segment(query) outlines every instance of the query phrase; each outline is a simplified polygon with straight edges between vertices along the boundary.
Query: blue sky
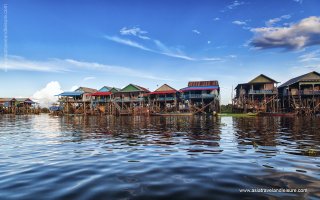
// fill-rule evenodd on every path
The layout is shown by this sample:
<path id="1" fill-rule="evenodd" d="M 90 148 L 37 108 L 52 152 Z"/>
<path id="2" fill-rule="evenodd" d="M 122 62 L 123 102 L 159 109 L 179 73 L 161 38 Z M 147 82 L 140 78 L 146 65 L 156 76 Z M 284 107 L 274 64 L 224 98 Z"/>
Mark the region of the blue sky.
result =
<path id="1" fill-rule="evenodd" d="M 320 53 L 319 49 L 320 39 L 320 0 L 286 0 L 224 1 L 220 0 L 200 1 L 192 0 L 168 1 L 138 1 L 134 0 L 94 1 L 73 1 L 17 0 L 1 0 L 1 46 L 5 43 L 4 39 L 6 34 L 7 54 L 1 47 L 0 84 L 0 97 L 19 96 L 32 97 L 37 92 L 36 98 L 44 96 L 49 99 L 53 92 L 69 90 L 78 86 L 85 86 L 100 89 L 103 85 L 123 87 L 131 82 L 153 90 L 165 82 L 178 89 L 185 87 L 190 80 L 216 80 L 220 81 L 222 103 L 228 103 L 231 99 L 232 88 L 239 83 L 246 82 L 262 73 L 280 82 L 310 71 L 320 71 Z M 4 14 L 4 4 L 6 4 L 6 21 Z M 2 31 L 6 23 L 7 32 Z"/>

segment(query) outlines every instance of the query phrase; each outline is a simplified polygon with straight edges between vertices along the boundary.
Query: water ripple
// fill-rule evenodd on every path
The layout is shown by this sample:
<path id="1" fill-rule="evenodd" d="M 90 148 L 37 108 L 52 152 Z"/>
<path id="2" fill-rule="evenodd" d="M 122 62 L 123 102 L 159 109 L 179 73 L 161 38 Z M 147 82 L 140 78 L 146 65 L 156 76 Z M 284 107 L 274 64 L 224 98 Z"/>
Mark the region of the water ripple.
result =
<path id="1" fill-rule="evenodd" d="M 51 117 L 47 115 L 31 116 L 12 116 L 2 115 L 0 119 L 0 199 L 61 199 L 203 199 L 273 199 L 277 198 L 292 199 L 320 199 L 319 187 L 320 183 L 320 135 L 318 131 L 320 127 L 320 118 L 270 118 L 266 117 L 240 118 L 224 117 L 220 118 L 200 116 L 196 117 L 83 117 L 79 116 L 63 117 Z M 287 188 L 292 189 L 305 188 L 309 191 L 305 193 L 245 193 L 238 190 L 246 188 Z"/>

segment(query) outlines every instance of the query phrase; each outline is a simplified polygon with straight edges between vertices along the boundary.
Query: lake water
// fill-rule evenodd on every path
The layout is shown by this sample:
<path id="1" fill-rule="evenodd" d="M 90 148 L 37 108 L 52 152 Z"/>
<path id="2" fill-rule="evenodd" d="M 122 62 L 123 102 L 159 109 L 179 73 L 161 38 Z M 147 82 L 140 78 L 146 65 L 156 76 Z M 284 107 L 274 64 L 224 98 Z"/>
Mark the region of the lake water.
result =
<path id="1" fill-rule="evenodd" d="M 320 118 L 304 118 L 258 117 L 245 118 L 225 117 L 119 117 L 54 117 L 45 114 L 32 116 L 0 116 L 0 199 L 130 199 L 242 199 L 320 199 Z M 298 192 L 259 192 L 259 189 L 296 189 Z M 240 192 L 240 189 L 257 189 L 256 192 Z"/>

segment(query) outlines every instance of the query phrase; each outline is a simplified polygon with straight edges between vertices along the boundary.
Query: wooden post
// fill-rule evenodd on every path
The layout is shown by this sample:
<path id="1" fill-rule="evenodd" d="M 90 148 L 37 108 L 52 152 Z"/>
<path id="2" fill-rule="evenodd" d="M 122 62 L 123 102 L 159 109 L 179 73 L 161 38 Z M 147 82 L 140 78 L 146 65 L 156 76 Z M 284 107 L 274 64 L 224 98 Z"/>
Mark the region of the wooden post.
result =
<path id="1" fill-rule="evenodd" d="M 69 108 L 68 97 L 66 98 L 67 100 L 67 114 L 69 114 Z"/>
<path id="2" fill-rule="evenodd" d="M 83 114 L 86 115 L 85 108 L 85 101 L 83 101 Z"/>
<path id="3" fill-rule="evenodd" d="M 292 110 L 290 108 L 290 97 L 291 93 L 290 90 L 290 86 L 288 86 L 288 110 Z"/>
<path id="4" fill-rule="evenodd" d="M 177 101 L 176 94 L 177 93 L 173 94 L 174 102 L 174 112 L 177 112 Z"/>
<path id="5" fill-rule="evenodd" d="M 313 90 L 312 88 L 312 93 L 313 95 L 312 100 L 313 106 L 312 106 L 314 110 L 315 106 L 315 102 L 314 95 L 314 84 L 312 84 Z M 315 113 L 315 110 L 314 111 Z"/>
<path id="6" fill-rule="evenodd" d="M 167 109 L 166 100 L 166 93 L 165 95 L 165 113 L 167 113 Z"/>

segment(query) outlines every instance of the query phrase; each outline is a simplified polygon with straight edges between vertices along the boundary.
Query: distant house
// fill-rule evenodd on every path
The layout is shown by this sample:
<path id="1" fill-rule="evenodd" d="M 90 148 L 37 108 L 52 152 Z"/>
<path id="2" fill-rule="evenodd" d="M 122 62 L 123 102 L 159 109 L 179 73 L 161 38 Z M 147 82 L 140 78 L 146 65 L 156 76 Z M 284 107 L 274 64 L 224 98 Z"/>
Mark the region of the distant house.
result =
<path id="1" fill-rule="evenodd" d="M 81 103 L 82 102 L 90 102 L 91 98 L 91 96 L 90 95 L 95 92 L 97 92 L 97 90 L 95 89 L 84 87 L 80 87 L 74 91 L 64 92 L 60 94 L 56 95 L 60 97 L 60 101 L 77 102 Z"/>
<path id="2" fill-rule="evenodd" d="M 78 92 L 82 93 L 82 101 L 86 102 L 90 102 L 91 100 L 91 94 L 97 92 L 97 90 L 95 89 L 84 87 L 79 87 L 79 88 L 74 91 L 74 92 Z"/>
<path id="3" fill-rule="evenodd" d="M 293 78 L 279 86 L 278 91 L 279 89 L 279 95 L 281 100 L 282 106 L 285 110 L 291 112 L 300 112 L 308 114 L 313 114 L 311 113 L 319 112 L 320 100 L 320 74 L 315 71 Z"/>
<path id="4" fill-rule="evenodd" d="M 39 113 L 35 106 L 37 103 L 33 101 L 29 98 L 0 98 L 0 113 L 15 114 L 37 114 Z"/>
<path id="5" fill-rule="evenodd" d="M 263 74 L 261 74 L 253 79 L 247 83 L 238 84 L 235 89 L 236 90 L 236 94 L 233 100 L 233 108 L 235 112 L 256 112 L 260 111 L 267 112 L 275 111 L 278 107 L 277 102 L 277 86 L 278 82 L 271 78 Z"/>
<path id="6" fill-rule="evenodd" d="M 97 92 L 97 90 L 95 89 L 84 87 L 80 87 L 74 91 L 68 92 L 64 92 L 60 94 L 58 94 L 59 98 L 60 106 L 64 107 L 64 112 L 74 114 L 72 113 L 86 114 L 87 110 L 90 110 L 91 94 Z"/>
<path id="7" fill-rule="evenodd" d="M 14 98 L 0 98 L 0 106 L 8 108 L 15 106 L 16 99 Z"/>
<path id="8" fill-rule="evenodd" d="M 115 100 L 118 102 L 131 103 L 139 103 L 144 102 L 145 98 L 144 100 L 144 94 L 151 92 L 149 90 L 143 87 L 134 84 L 130 84 L 128 85 L 120 90 L 121 91 L 116 92 L 114 96 L 115 96 Z"/>
<path id="9" fill-rule="evenodd" d="M 130 84 L 123 88 L 119 91 L 114 93 L 113 95 L 113 99 L 112 101 L 116 109 L 117 114 L 124 115 L 130 115 L 136 113 L 134 112 L 139 112 L 143 109 L 138 109 L 144 107 L 146 102 L 146 94 L 151 92 L 149 90 L 143 87 L 134 84 Z"/>
<path id="10" fill-rule="evenodd" d="M 92 98 L 91 98 L 93 105 L 94 106 L 98 104 L 101 105 L 101 104 L 105 104 L 107 102 L 111 100 L 111 98 L 112 92 L 110 90 L 113 88 L 108 86 L 104 86 L 96 92 L 90 94 Z"/>
<path id="11" fill-rule="evenodd" d="M 92 105 L 91 105 L 95 112 L 96 111 L 106 114 L 112 114 L 112 109 L 111 105 L 113 98 L 113 94 L 117 92 L 119 92 L 120 89 L 118 88 L 106 86 L 104 86 L 98 91 L 91 94 L 91 99 Z"/>
<path id="12" fill-rule="evenodd" d="M 37 103 L 33 101 L 29 98 L 15 98 L 15 105 L 19 107 L 24 107 L 29 108 L 33 105 Z"/>
<path id="13" fill-rule="evenodd" d="M 178 106 L 177 102 L 178 98 L 178 91 L 172 87 L 166 84 L 161 85 L 159 88 L 152 92 L 148 93 L 149 101 L 149 105 L 151 109 L 152 112 L 160 112 L 177 111 Z"/>
<path id="14" fill-rule="evenodd" d="M 195 114 L 200 113 L 204 113 L 219 112 L 220 110 L 220 89 L 218 81 L 192 81 L 188 83 L 188 87 L 180 89 L 182 101 L 183 101 L 179 107 L 180 111 L 181 109 L 185 109 Z"/>

